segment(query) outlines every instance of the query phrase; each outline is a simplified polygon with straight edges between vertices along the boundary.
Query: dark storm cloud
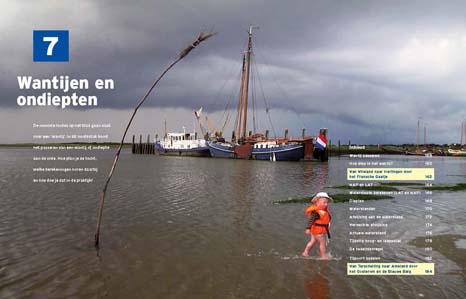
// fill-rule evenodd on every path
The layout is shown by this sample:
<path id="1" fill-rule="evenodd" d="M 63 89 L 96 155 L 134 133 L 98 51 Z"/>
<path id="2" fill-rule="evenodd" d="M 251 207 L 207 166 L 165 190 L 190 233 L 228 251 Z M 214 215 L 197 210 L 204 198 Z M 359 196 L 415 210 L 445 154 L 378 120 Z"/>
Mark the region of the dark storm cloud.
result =
<path id="1" fill-rule="evenodd" d="M 206 1 L 83 1 L 78 2 L 9 2 L 0 13 L 4 47 L 0 48 L 0 107 L 16 108 L 16 98 L 19 94 L 16 75 L 30 75 L 42 78 L 56 74 L 64 74 L 79 78 L 114 78 L 116 90 L 103 92 L 89 91 L 98 95 L 100 108 L 127 109 L 133 107 L 154 79 L 200 31 L 218 30 L 218 35 L 202 44 L 168 74 L 146 105 L 155 107 L 196 109 L 201 106 L 212 113 L 222 111 L 228 101 L 237 95 L 241 54 L 244 50 L 249 25 L 257 25 L 261 28 L 255 32 L 255 55 L 267 104 L 263 102 L 261 90 L 257 91 L 257 106 L 300 113 L 303 118 L 345 124 L 357 131 L 369 126 L 380 134 L 391 134 L 394 139 L 401 135 L 394 132 L 415 125 L 418 117 L 428 120 L 440 133 L 454 129 L 444 118 L 456 124 L 465 116 L 464 101 L 466 90 L 462 79 L 466 76 L 466 22 L 464 18 L 465 3 L 461 1 Z M 70 63 L 32 63 L 31 42 L 32 29 L 70 29 Z M 375 133 L 361 134 L 361 138 L 372 139 Z"/>

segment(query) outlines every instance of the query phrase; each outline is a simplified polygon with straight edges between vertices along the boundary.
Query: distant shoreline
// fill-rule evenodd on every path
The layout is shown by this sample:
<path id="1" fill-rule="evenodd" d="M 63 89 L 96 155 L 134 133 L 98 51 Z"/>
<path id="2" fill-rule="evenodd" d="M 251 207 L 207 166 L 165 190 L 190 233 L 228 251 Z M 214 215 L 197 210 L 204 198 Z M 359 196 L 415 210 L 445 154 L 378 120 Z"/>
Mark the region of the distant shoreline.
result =
<path id="1" fill-rule="evenodd" d="M 352 154 L 395 155 L 403 155 L 410 154 L 423 155 L 424 150 L 426 154 L 431 153 L 435 155 L 442 156 L 447 153 L 448 149 L 460 149 L 462 145 L 456 144 L 428 144 L 424 145 L 406 144 L 394 144 L 380 145 L 368 144 L 370 145 L 352 144 L 340 145 L 331 144 L 329 147 L 329 155 L 332 156 L 348 155 Z"/>
<path id="2" fill-rule="evenodd" d="M 354 154 L 369 154 L 392 155 L 404 155 L 408 152 L 414 152 L 418 150 L 428 149 L 441 150 L 445 152 L 450 148 L 460 148 L 461 146 L 457 144 L 430 144 L 426 145 L 402 144 L 377 145 L 371 144 L 366 145 L 360 144 L 340 145 L 330 144 L 328 148 L 330 156 L 334 156 Z M 0 147 L 6 148 L 11 147 L 25 148 L 28 147 L 39 146 L 82 145 L 100 145 L 114 147 L 118 147 L 120 143 L 118 142 L 71 142 L 69 143 L 14 143 L 0 144 Z M 131 147 L 132 143 L 124 143 L 123 147 Z"/>
<path id="3" fill-rule="evenodd" d="M 103 146 L 118 147 L 120 143 L 114 142 L 95 143 L 81 142 L 72 142 L 70 143 L 24 143 L 4 144 L 0 144 L 0 147 L 8 148 L 9 147 L 23 147 L 44 146 L 63 146 L 78 145 L 85 146 L 89 145 L 98 146 L 100 145 Z M 124 143 L 123 147 L 131 147 L 132 143 Z"/>

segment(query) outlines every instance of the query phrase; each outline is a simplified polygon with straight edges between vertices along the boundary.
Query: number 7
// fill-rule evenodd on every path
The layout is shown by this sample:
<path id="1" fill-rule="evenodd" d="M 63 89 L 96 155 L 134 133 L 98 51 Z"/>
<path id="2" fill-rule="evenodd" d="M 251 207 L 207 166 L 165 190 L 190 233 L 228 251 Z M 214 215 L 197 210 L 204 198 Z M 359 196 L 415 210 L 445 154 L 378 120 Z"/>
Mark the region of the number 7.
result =
<path id="1" fill-rule="evenodd" d="M 46 42 L 50 42 L 50 43 L 47 49 L 47 56 L 52 56 L 53 54 L 53 49 L 57 42 L 58 42 L 59 38 L 57 37 L 43 37 L 43 41 Z"/>

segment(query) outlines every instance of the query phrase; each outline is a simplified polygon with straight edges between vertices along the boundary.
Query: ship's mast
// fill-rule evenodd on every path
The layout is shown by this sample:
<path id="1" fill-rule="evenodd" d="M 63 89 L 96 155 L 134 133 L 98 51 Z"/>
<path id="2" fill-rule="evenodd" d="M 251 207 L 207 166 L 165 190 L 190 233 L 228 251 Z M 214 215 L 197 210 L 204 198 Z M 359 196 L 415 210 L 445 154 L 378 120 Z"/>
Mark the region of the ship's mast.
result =
<path id="1" fill-rule="evenodd" d="M 243 140 L 246 136 L 246 125 L 247 121 L 248 103 L 249 80 L 250 76 L 250 61 L 252 49 L 252 32 L 253 28 L 256 28 L 256 26 L 250 26 L 250 28 L 248 36 L 248 46 L 246 54 L 246 63 L 247 61 L 246 68 L 245 90 L 244 93 L 244 106 L 243 111 L 244 109 L 243 124 L 242 132 Z"/>
<path id="2" fill-rule="evenodd" d="M 243 54 L 243 60 L 241 76 L 240 83 L 240 89 L 239 98 L 238 109 L 236 137 L 237 141 L 241 136 L 242 119 L 243 99 L 243 88 L 244 84 L 245 68 L 245 54 Z"/>
<path id="3" fill-rule="evenodd" d="M 466 123 L 464 120 L 461 124 L 461 132 L 460 145 L 462 145 L 466 143 Z"/>
<path id="4" fill-rule="evenodd" d="M 426 136 L 427 138 L 426 133 L 427 135 L 426 130 L 427 130 L 425 124 L 424 126 L 424 146 L 428 145 L 427 144 L 427 143 Z"/>
<path id="5" fill-rule="evenodd" d="M 463 144 L 461 145 L 465 145 L 466 143 L 466 120 L 464 121 L 463 122 Z"/>
<path id="6" fill-rule="evenodd" d="M 463 145 L 465 145 L 466 143 L 466 120 L 464 121 L 463 122 Z"/>
<path id="7" fill-rule="evenodd" d="M 248 36 L 248 44 L 247 49 L 243 57 L 243 66 L 241 76 L 240 92 L 238 109 L 238 113 L 237 138 L 243 137 L 241 138 L 244 140 L 246 136 L 246 131 L 248 103 L 249 83 L 250 77 L 250 73 L 252 46 L 252 32 L 254 28 L 258 28 L 258 26 L 250 26 Z"/>
<path id="8" fill-rule="evenodd" d="M 418 118 L 416 133 L 416 149 L 418 148 L 419 144 L 419 138 L 420 122 L 420 118 Z"/>

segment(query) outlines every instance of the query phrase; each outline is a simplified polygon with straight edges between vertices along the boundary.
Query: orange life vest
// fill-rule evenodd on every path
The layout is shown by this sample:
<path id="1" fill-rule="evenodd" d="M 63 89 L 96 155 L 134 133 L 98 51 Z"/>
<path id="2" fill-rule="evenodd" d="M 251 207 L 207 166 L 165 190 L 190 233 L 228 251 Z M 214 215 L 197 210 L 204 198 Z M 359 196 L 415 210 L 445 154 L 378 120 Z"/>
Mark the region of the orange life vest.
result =
<path id="1" fill-rule="evenodd" d="M 305 210 L 305 213 L 309 216 L 313 213 L 311 212 L 316 212 L 319 216 L 319 218 L 315 220 L 312 226 L 311 227 L 311 234 L 329 234 L 329 230 L 328 229 L 330 221 L 330 214 L 328 210 L 329 209 L 322 209 L 315 205 L 312 205 Z"/>

